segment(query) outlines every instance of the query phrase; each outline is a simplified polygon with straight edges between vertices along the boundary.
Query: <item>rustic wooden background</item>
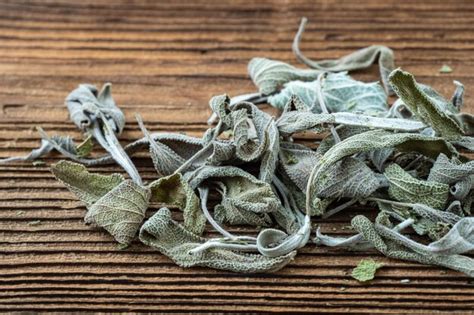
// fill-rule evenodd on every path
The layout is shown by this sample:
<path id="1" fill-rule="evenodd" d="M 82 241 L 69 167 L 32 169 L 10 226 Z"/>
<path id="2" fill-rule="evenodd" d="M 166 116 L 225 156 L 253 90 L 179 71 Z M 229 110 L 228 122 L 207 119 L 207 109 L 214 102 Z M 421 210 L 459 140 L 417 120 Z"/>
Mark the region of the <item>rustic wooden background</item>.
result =
<path id="1" fill-rule="evenodd" d="M 28 152 L 40 143 L 34 127 L 40 125 L 47 131 L 73 135 L 78 140 L 80 135 L 69 121 L 63 99 L 78 83 L 87 82 L 98 84 L 109 81 L 114 84 L 114 96 L 127 116 L 128 124 L 122 138 L 125 143 L 141 136 L 133 117 L 134 112 L 140 112 L 151 131 L 175 131 L 200 136 L 206 128 L 205 122 L 209 114 L 208 100 L 212 95 L 226 93 L 233 95 L 256 90 L 246 74 L 246 65 L 250 58 L 257 56 L 274 58 L 297 64 L 291 52 L 291 42 L 301 17 L 306 15 L 310 21 L 301 46 L 308 56 L 316 59 L 340 56 L 367 45 L 384 44 L 394 49 L 398 65 L 416 74 L 418 80 L 433 86 L 449 97 L 453 90 L 452 79 L 461 80 L 467 87 L 467 108 L 472 112 L 471 88 L 474 84 L 474 1 L 402 1 L 398 0 L 296 1 L 174 1 L 170 3 L 131 1 L 35 1 L 0 1 L 0 158 Z M 50 173 L 47 166 L 34 166 L 28 163 L 0 166 L 0 311 L 81 311 L 266 312 L 401 313 L 472 312 L 474 305 L 474 282 L 460 273 L 387 259 L 375 253 L 353 253 L 308 245 L 287 268 L 273 275 L 242 275 L 200 268 L 182 270 L 160 254 L 137 243 L 122 252 L 106 233 L 83 224 L 85 209 Z M 348 275 L 361 258 L 373 257 L 385 265 L 370 284 L 359 284 Z M 323 223 L 323 232 L 349 235 L 349 215 L 343 214 Z M 155 177 L 150 161 L 143 157 L 136 160 L 145 178 L 149 180 Z M 355 74 L 363 80 L 378 80 L 377 68 Z M 440 74 L 438 70 L 444 63 L 454 68 L 451 74 Z M 105 172 L 120 171 L 117 166 L 99 168 Z M 59 155 L 45 160 L 48 164 L 58 160 Z M 367 210 L 354 208 L 353 213 Z"/>

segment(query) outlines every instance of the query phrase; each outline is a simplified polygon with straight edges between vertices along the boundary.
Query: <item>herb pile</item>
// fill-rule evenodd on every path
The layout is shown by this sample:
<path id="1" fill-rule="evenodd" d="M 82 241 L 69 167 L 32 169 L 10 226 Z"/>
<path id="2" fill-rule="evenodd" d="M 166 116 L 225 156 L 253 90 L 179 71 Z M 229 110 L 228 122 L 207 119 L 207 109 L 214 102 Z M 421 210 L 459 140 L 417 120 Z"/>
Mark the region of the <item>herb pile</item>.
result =
<path id="1" fill-rule="evenodd" d="M 138 115 L 137 120 L 145 137 L 123 147 L 117 139 L 125 125 L 124 115 L 112 99 L 110 83 L 99 90 L 92 85 L 82 84 L 67 96 L 66 103 L 71 119 L 85 134 L 85 141 L 77 146 L 70 137 L 48 136 L 41 128 L 42 144 L 25 157 L 6 158 L 0 162 L 32 161 L 55 149 L 73 162 L 64 160 L 51 166 L 52 173 L 88 207 L 85 221 L 107 230 L 121 246 L 128 246 L 138 235 L 141 242 L 159 251 L 183 267 L 202 266 L 245 273 L 276 271 L 288 264 L 296 255 L 297 250 L 310 243 L 353 250 L 375 249 L 387 257 L 446 267 L 474 276 L 474 260 L 464 254 L 474 249 L 474 218 L 470 215 L 474 196 L 474 163 L 464 153 L 474 151 L 474 117 L 462 112 L 464 87 L 456 81 L 452 98 L 447 100 L 432 88 L 417 82 L 412 74 L 395 68 L 392 51 L 385 46 L 371 46 L 335 60 L 313 61 L 304 56 L 299 47 L 306 22 L 304 18 L 293 43 L 294 54 L 309 68 L 301 69 L 280 61 L 263 58 L 253 58 L 248 65 L 249 74 L 259 91 L 231 98 L 226 95 L 215 96 L 209 101 L 213 114 L 209 121 L 212 125 L 201 138 L 171 133 L 149 133 Z M 327 236 L 311 224 L 311 217 L 327 218 L 356 204 L 372 207 L 377 213 L 375 221 L 358 214 L 350 223 L 357 234 L 347 238 Z M 143 181 L 130 156 L 147 148 L 157 173 L 156 179 L 149 184 Z M 369 67 L 378 61 L 382 84 L 360 82 L 349 76 L 348 72 Z M 86 167 L 118 162 L 128 176 L 120 174 L 104 175 L 89 172 Z M 323 138 L 314 149 L 293 141 L 294 135 L 302 132 L 318 134 Z M 160 203 L 182 210 L 182 220 L 176 220 L 168 208 L 161 208 L 147 220 L 145 214 L 151 203 Z M 225 228 L 232 225 L 245 225 L 260 228 L 258 235 L 236 235 Z M 372 262 L 357 269 L 355 274 L 365 280 L 370 279 L 379 266 Z M 267 103 L 282 111 L 277 119 L 256 107 L 260 103 Z M 106 155 L 96 158 L 90 157 L 94 141 L 107 151 Z M 204 238 L 207 223 L 221 235 L 215 238 Z M 393 93 L 399 98 L 389 107 L 387 97 Z M 212 210 L 208 203 L 209 198 L 218 200 Z M 411 239 L 407 227 L 419 235 Z"/>

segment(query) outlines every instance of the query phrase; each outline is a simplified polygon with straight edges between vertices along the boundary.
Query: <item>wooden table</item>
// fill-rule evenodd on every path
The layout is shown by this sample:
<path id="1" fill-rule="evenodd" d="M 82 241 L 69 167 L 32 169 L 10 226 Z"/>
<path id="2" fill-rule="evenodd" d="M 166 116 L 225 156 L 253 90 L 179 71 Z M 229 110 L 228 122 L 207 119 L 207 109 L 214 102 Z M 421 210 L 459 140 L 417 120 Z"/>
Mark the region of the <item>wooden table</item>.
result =
<path id="1" fill-rule="evenodd" d="M 258 56 L 274 58 L 298 65 L 291 51 L 291 42 L 302 16 L 307 16 L 310 22 L 301 47 L 308 56 L 317 59 L 341 56 L 366 45 L 381 44 L 394 48 L 398 65 L 416 74 L 418 80 L 433 86 L 448 97 L 453 91 L 452 79 L 461 80 L 467 87 L 467 109 L 472 112 L 471 88 L 474 84 L 474 1 L 429 1 L 371 0 L 361 4 L 359 0 L 336 1 L 218 1 L 214 3 L 179 1 L 168 3 L 113 1 L 107 3 L 94 0 L 68 1 L 12 1 L 0 2 L 0 158 L 28 152 L 40 143 L 33 127 L 41 126 L 50 133 L 70 134 L 80 140 L 80 134 L 69 120 L 63 101 L 66 95 L 80 83 L 87 82 L 99 85 L 108 81 L 112 82 L 115 99 L 127 115 L 127 126 L 121 139 L 125 142 L 142 137 L 133 116 L 139 111 L 151 131 L 174 131 L 199 136 L 207 129 L 205 122 L 209 114 L 208 101 L 212 95 L 224 93 L 234 95 L 256 90 L 246 73 L 246 65 L 250 58 Z M 33 166 L 29 162 L 0 166 L 0 311 L 77 311 L 270 312 L 401 313 L 473 312 L 474 304 L 474 281 L 457 272 L 387 259 L 373 252 L 353 253 L 309 245 L 300 252 L 295 261 L 278 273 L 269 275 L 242 275 L 200 268 L 182 269 L 160 254 L 137 243 L 127 250 L 119 250 L 107 233 L 83 224 L 84 207 L 50 173 L 47 165 Z M 385 265 L 370 284 L 360 284 L 348 275 L 361 258 L 373 257 Z M 320 224 L 326 233 L 349 234 L 349 211 Z M 150 162 L 144 155 L 136 160 L 146 180 L 156 177 Z M 376 66 L 369 70 L 357 73 L 358 78 L 368 81 L 378 79 Z M 444 63 L 454 68 L 451 74 L 440 74 L 439 69 Z M 104 172 L 121 171 L 115 166 L 95 168 Z M 45 160 L 48 164 L 59 160 L 61 156 L 56 155 Z M 367 210 L 353 209 L 352 214 Z"/>

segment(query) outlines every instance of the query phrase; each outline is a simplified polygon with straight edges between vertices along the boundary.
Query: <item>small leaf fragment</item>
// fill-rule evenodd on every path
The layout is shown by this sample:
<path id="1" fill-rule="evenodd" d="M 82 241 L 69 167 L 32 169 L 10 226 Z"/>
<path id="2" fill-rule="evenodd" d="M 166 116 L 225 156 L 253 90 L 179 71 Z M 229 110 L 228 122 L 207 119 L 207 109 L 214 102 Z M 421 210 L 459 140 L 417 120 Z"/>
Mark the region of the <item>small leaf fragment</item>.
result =
<path id="1" fill-rule="evenodd" d="M 451 73 L 453 70 L 449 65 L 445 64 L 439 69 L 440 74 L 441 73 Z"/>
<path id="2" fill-rule="evenodd" d="M 384 265 L 375 261 L 371 259 L 362 259 L 358 264 L 353 270 L 351 276 L 355 279 L 361 282 L 365 282 L 374 279 L 376 271 Z"/>
<path id="3" fill-rule="evenodd" d="M 31 226 L 37 226 L 41 224 L 42 223 L 41 220 L 36 220 L 28 222 L 28 225 Z"/>

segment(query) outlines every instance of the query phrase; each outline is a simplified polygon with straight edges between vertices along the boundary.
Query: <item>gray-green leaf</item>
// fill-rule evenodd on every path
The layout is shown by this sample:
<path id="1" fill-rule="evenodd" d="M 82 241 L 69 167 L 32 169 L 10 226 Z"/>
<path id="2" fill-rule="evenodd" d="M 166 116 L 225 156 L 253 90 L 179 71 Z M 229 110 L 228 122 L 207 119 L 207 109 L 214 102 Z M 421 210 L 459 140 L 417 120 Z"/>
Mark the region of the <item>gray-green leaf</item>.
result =
<path id="1" fill-rule="evenodd" d="M 149 219 L 142 227 L 140 233 L 140 239 L 143 243 L 156 249 L 171 259 L 177 264 L 182 267 L 187 267 L 200 266 L 243 273 L 250 273 L 273 272 L 279 270 L 291 261 L 297 252 L 293 251 L 286 255 L 273 258 L 260 255 L 250 254 L 234 251 L 228 249 L 216 248 L 207 249 L 198 253 L 190 254 L 191 250 L 203 244 L 206 240 L 190 232 L 171 218 L 171 212 L 166 208 L 162 208 Z"/>
<path id="2" fill-rule="evenodd" d="M 276 212 L 280 206 L 280 202 L 273 192 L 269 184 L 259 180 L 250 174 L 239 168 L 230 166 L 203 166 L 195 171 L 186 174 L 186 178 L 192 188 L 196 188 L 202 184 L 210 185 L 212 182 L 218 186 L 218 190 L 222 197 L 222 201 L 215 209 L 215 218 L 222 223 L 227 222 L 235 224 L 267 225 L 271 222 L 267 213 Z"/>
<path id="3" fill-rule="evenodd" d="M 362 199 L 367 197 L 370 195 L 381 186 L 381 182 L 372 170 L 363 162 L 352 157 L 348 157 L 337 162 L 330 166 L 325 173 L 320 176 L 315 191 L 316 196 L 322 198 L 353 198 Z"/>
<path id="4" fill-rule="evenodd" d="M 112 97 L 111 92 L 111 83 L 105 83 L 100 93 L 95 86 L 88 84 L 82 84 L 68 95 L 66 99 L 66 104 L 69 111 L 71 120 L 82 130 L 86 130 L 92 123 L 91 115 L 95 115 L 95 110 L 99 110 L 106 118 L 115 132 L 119 134 L 122 132 L 125 124 L 125 117 L 122 111 L 118 107 Z"/>
<path id="5" fill-rule="evenodd" d="M 309 69 L 300 69 L 283 62 L 264 58 L 253 58 L 248 65 L 248 72 L 255 85 L 258 87 L 261 94 L 268 95 L 272 94 L 278 91 L 285 83 L 296 80 L 309 81 L 315 80 L 322 71 Z"/>
<path id="6" fill-rule="evenodd" d="M 148 206 L 150 195 L 149 189 L 138 185 L 129 180 L 125 180 L 120 174 L 107 175 L 90 174 L 85 167 L 76 163 L 65 161 L 61 161 L 51 167 L 51 169 L 56 178 L 65 184 L 67 188 L 75 194 L 85 205 L 89 209 L 84 220 L 89 223 L 95 223 L 105 229 L 119 242 L 123 244 L 129 244 L 133 239 L 141 224 Z"/>
<path id="7" fill-rule="evenodd" d="M 459 181 L 474 174 L 474 161 L 463 163 L 456 159 L 450 160 L 445 154 L 440 154 L 433 165 L 431 169 L 429 174 L 428 181 L 433 181 L 450 185 Z"/>
<path id="8" fill-rule="evenodd" d="M 447 113 L 455 109 L 452 103 L 448 102 L 432 89 L 428 91 L 421 85 L 416 82 L 413 75 L 400 69 L 396 69 L 388 76 L 394 90 L 410 110 L 418 119 L 432 127 L 438 135 L 442 136 L 449 140 L 455 140 L 460 139 L 463 134 L 463 130 L 456 121 Z"/>
<path id="9" fill-rule="evenodd" d="M 387 78 L 391 71 L 395 68 L 394 61 L 394 55 L 392 50 L 385 46 L 375 45 L 358 50 L 350 54 L 337 59 L 333 59 L 314 61 L 303 55 L 299 48 L 299 44 L 304 30 L 307 19 L 303 17 L 298 31 L 294 39 L 292 47 L 295 56 L 303 63 L 312 68 L 324 71 L 334 72 L 358 70 L 370 67 L 374 62 L 378 61 L 382 81 L 388 93 L 391 94 L 391 90 Z"/>
<path id="10" fill-rule="evenodd" d="M 387 167 L 384 173 L 389 182 L 389 195 L 393 198 L 399 201 L 411 203 L 421 203 L 437 209 L 442 209 L 446 204 L 449 194 L 449 185 L 441 183 L 420 180 L 413 177 L 396 164 L 392 164 Z"/>
<path id="11" fill-rule="evenodd" d="M 130 180 L 125 180 L 102 197 L 89 207 L 89 210 L 85 218 L 86 223 L 94 223 L 108 231 L 120 244 L 130 244 L 140 227 L 145 216 L 145 213 L 149 205 L 150 193 L 149 188 L 141 186 Z"/>
<path id="12" fill-rule="evenodd" d="M 377 83 L 366 83 L 352 79 L 346 72 L 340 73 L 330 73 L 324 80 L 321 89 L 325 102 L 326 106 L 330 112 L 355 112 L 375 115 L 388 110 L 386 99 L 386 95 L 381 86 Z M 286 84 L 284 89 L 277 94 L 269 97 L 268 102 L 272 105 L 282 110 L 289 100 L 292 95 L 296 95 L 315 113 L 321 113 L 322 111 L 317 96 L 318 81 L 307 82 L 297 81 L 293 81 Z"/>
<path id="13" fill-rule="evenodd" d="M 87 170 L 83 165 L 63 160 L 51 166 L 51 170 L 55 177 L 60 181 L 84 203 L 88 208 L 110 191 L 124 181 L 123 175 L 118 174 L 106 175 L 102 175 L 90 173 Z"/>

